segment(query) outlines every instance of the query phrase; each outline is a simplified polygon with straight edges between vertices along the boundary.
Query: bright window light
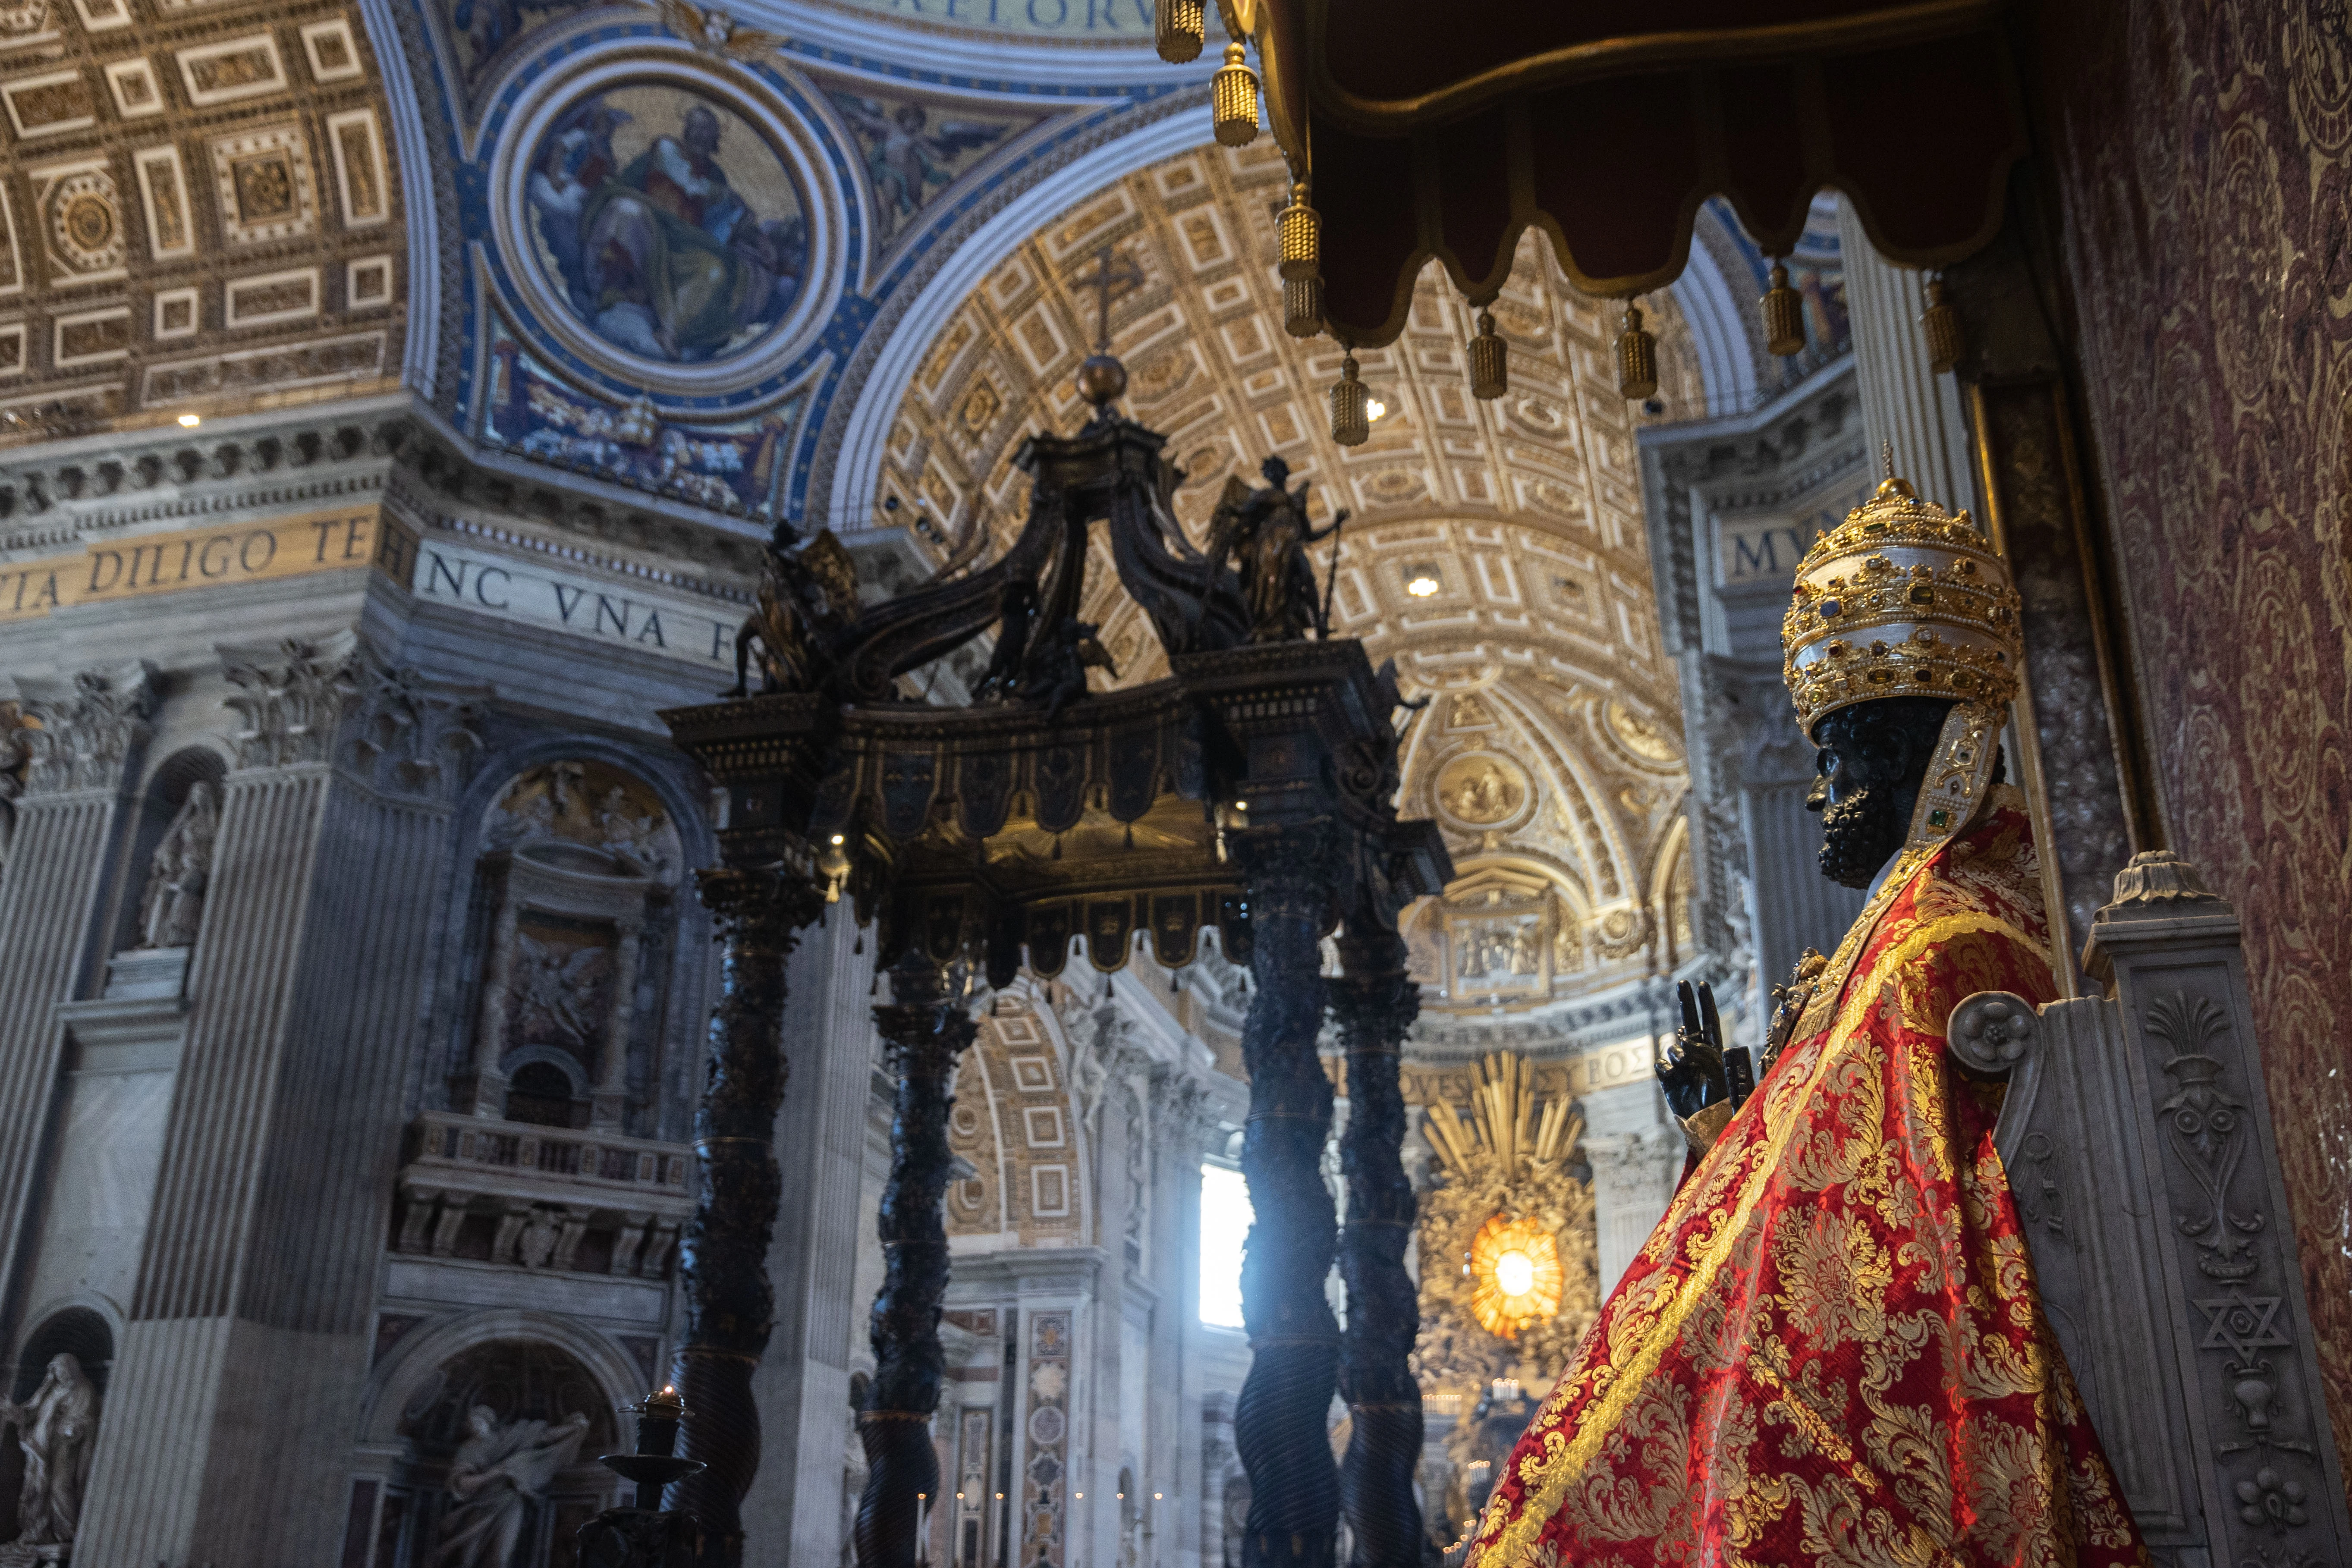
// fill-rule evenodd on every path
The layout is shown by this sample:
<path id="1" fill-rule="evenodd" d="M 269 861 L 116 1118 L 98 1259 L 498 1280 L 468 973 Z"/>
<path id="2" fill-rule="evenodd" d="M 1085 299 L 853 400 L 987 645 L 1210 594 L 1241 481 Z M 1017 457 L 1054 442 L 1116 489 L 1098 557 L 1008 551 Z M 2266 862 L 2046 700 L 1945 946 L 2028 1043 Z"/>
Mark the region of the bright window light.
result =
<path id="1" fill-rule="evenodd" d="M 1382 418 L 1388 411 L 1387 404 L 1376 397 L 1368 398 L 1366 411 L 1369 421 L 1377 421 Z"/>
<path id="2" fill-rule="evenodd" d="M 1203 1163 L 1201 1209 L 1199 1316 L 1202 1324 L 1236 1328 L 1244 1327 L 1240 1279 L 1244 1247 L 1254 1215 L 1244 1176 L 1237 1171 Z"/>

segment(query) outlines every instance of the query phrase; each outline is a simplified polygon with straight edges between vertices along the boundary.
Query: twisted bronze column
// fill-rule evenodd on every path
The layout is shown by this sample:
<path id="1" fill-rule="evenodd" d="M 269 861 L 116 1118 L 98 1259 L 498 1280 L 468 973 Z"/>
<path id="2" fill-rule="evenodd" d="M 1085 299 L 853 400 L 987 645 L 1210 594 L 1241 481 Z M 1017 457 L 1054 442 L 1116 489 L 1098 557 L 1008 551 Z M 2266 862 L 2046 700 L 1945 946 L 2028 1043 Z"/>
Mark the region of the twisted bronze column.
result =
<path id="1" fill-rule="evenodd" d="M 678 1244 L 688 1331 L 674 1363 L 673 1381 L 688 1407 L 685 1455 L 708 1468 L 672 1487 L 672 1500 L 701 1528 L 709 1568 L 735 1568 L 744 1551 L 740 1505 L 758 1468 L 761 1436 L 750 1381 L 773 1328 L 772 1291 L 765 1266 L 782 1186 L 772 1143 L 787 1074 L 782 1044 L 787 963 L 799 929 L 817 917 L 823 898 L 805 878 L 781 865 L 751 868 L 726 867 L 698 871 L 698 892 L 716 917 L 722 945 L 721 996 L 710 1018 L 706 1087 L 695 1125 L 698 1181 L 696 1210 Z"/>
<path id="2" fill-rule="evenodd" d="M 892 1003 L 873 1008 L 897 1079 L 890 1174 L 880 1200 L 878 1226 L 887 1274 L 870 1314 L 870 1342 L 877 1362 L 866 1404 L 856 1418 L 869 1470 L 853 1530 L 857 1568 L 908 1568 L 917 1560 L 922 1495 L 939 1500 L 938 1463 L 929 1433 L 945 1369 L 938 1330 L 949 1265 L 941 1207 L 951 1165 L 946 1122 L 953 1100 L 948 1089 L 956 1063 L 978 1029 L 940 967 L 916 949 L 890 969 Z"/>
<path id="3" fill-rule="evenodd" d="M 1243 1308 L 1254 1358 L 1235 1410 L 1235 1446 L 1251 1480 L 1252 1495 L 1243 1547 L 1243 1568 L 1331 1568 L 1339 1501 L 1339 1479 L 1328 1440 L 1327 1413 L 1335 1388 L 1339 1331 L 1324 1291 L 1335 1250 L 1336 1214 L 1320 1169 L 1334 1100 L 1316 1049 L 1327 996 L 1318 954 L 1337 862 L 1335 836 L 1327 823 L 1229 832 L 1228 847 L 1244 872 L 1251 928 L 1253 989 L 1241 1042 L 1252 1094 L 1242 1163 L 1255 1214 L 1242 1271 Z"/>
<path id="4" fill-rule="evenodd" d="M 1416 1289 L 1403 1262 L 1416 1212 L 1416 1199 L 1400 1157 L 1407 1120 L 1400 1085 L 1401 1043 L 1418 1013 L 1419 987 L 1404 972 L 1404 943 L 1381 911 L 1360 906 L 1339 942 L 1344 973 L 1330 983 L 1330 1004 L 1346 1047 L 1349 1118 L 1340 1145 L 1348 1215 L 1339 1245 L 1339 1265 L 1347 1290 L 1348 1312 L 1340 1355 L 1339 1388 L 1351 1413 L 1349 1442 L 1340 1468 L 1340 1492 L 1354 1539 L 1353 1568 L 1417 1568 L 1423 1557 L 1423 1521 L 1412 1487 L 1423 1436 L 1421 1394 L 1408 1361 L 1420 1326 Z"/>

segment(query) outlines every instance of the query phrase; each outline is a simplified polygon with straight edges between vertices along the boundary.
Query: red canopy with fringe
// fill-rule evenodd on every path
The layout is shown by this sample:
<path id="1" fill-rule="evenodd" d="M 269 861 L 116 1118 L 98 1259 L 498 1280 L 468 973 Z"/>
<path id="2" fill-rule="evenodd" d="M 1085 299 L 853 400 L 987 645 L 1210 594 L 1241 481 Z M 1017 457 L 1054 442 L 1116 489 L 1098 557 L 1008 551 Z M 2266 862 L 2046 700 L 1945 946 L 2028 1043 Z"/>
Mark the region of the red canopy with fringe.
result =
<path id="1" fill-rule="evenodd" d="M 1414 277 L 1433 255 L 1473 300 L 1499 289 L 1520 233 L 1532 224 L 1549 234 L 1571 280 L 1589 293 L 1622 296 L 1663 287 L 1682 270 L 1698 205 L 1719 193 L 1769 255 L 1794 246 L 1818 188 L 1840 189 L 1883 254 L 1911 266 L 1944 265 L 1982 246 L 2000 225 L 2007 169 L 2025 150 L 2024 116 L 1999 5 L 1988 0 L 1461 0 L 1445 7 L 1403 0 L 1228 0 L 1259 46 L 1270 121 L 1321 216 L 1320 266 L 1327 326 L 1342 342 L 1378 346 L 1402 331 Z"/>

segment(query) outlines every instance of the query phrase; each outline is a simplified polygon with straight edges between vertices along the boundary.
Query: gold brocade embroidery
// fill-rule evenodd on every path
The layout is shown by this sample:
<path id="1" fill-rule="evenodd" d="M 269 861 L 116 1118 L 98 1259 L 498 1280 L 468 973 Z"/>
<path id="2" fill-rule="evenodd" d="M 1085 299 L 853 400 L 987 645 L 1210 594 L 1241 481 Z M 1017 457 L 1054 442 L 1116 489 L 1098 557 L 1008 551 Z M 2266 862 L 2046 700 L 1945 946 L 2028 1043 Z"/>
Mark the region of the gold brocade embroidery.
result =
<path id="1" fill-rule="evenodd" d="M 1594 1395 L 1570 1438 L 1556 1429 L 1542 1432 L 1543 1456 L 1526 1456 L 1517 1468 L 1522 1489 L 1517 1518 L 1501 1519 L 1510 1502 L 1498 1489 L 1482 1522 L 1475 1568 L 1516 1568 L 1528 1562 L 1538 1538 L 1604 1443 L 1623 1438 L 1622 1423 L 1696 1303 L 1703 1300 L 1745 1232 L 1773 1176 L 1794 1164 L 1790 1152 L 1817 1099 L 1860 1089 L 1870 1073 L 1840 1070 L 1875 1059 L 1874 1041 L 1866 1030 L 1874 1004 L 1893 978 L 1931 947 L 1979 932 L 2001 936 L 2046 959 L 2047 950 L 2017 927 L 1995 916 L 1971 910 L 1919 924 L 1874 958 L 1859 986 L 1823 987 L 1839 1003 L 1830 1037 L 1810 1064 L 1793 1052 L 1783 1071 L 1810 1067 L 1796 1089 L 1751 1101 L 1672 1203 L 1660 1231 L 1672 1236 L 1706 1202 L 1706 1230 L 1682 1245 L 1687 1274 L 1642 1279 L 1626 1287 L 1641 1295 L 1618 1300 L 1605 1319 L 1608 1361 L 1557 1385 L 1536 1417 L 1542 1426 L 1585 1391 Z M 1851 976 L 1856 931 L 1874 931 L 1892 899 L 1884 894 L 1857 921 L 1832 964 Z M 1816 1144 L 1806 1151 L 1816 1173 L 1876 1163 Z M 1932 1542 L 1877 1542 L 1901 1561 Z M 1814 1499 L 1801 1482 L 1793 1482 L 1812 1536 Z M 1740 1120 L 1761 1115 L 1762 1137 L 1736 1137 Z M 1727 1211 L 1718 1208 L 1725 1187 L 1737 1187 Z"/>

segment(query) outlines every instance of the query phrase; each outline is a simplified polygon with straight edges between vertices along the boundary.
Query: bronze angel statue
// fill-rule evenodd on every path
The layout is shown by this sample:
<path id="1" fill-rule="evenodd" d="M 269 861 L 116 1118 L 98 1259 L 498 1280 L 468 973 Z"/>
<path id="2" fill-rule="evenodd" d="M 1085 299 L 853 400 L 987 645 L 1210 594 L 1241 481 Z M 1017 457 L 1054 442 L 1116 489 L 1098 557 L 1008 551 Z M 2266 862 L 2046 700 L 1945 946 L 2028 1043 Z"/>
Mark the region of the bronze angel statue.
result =
<path id="1" fill-rule="evenodd" d="M 750 664 L 755 651 L 765 692 L 797 692 L 816 689 L 829 668 L 836 638 L 857 613 L 855 563 L 829 530 L 823 531 L 797 553 L 788 548 L 789 535 L 782 524 L 765 548 L 765 559 L 754 611 L 740 626 L 736 641 L 737 683 L 727 695 L 740 697 L 748 694 Z"/>
<path id="2" fill-rule="evenodd" d="M 1349 513 L 1341 508 L 1328 526 L 1317 531 L 1307 521 L 1307 480 L 1294 491 L 1286 489 L 1290 468 L 1283 458 L 1270 456 L 1260 468 L 1269 488 L 1252 489 L 1238 475 L 1229 478 L 1213 513 L 1206 557 L 1213 570 L 1235 557 L 1250 622 L 1249 642 L 1257 643 L 1298 640 L 1310 629 L 1328 637 L 1326 606 L 1318 590 L 1305 547 L 1335 535 Z"/>

